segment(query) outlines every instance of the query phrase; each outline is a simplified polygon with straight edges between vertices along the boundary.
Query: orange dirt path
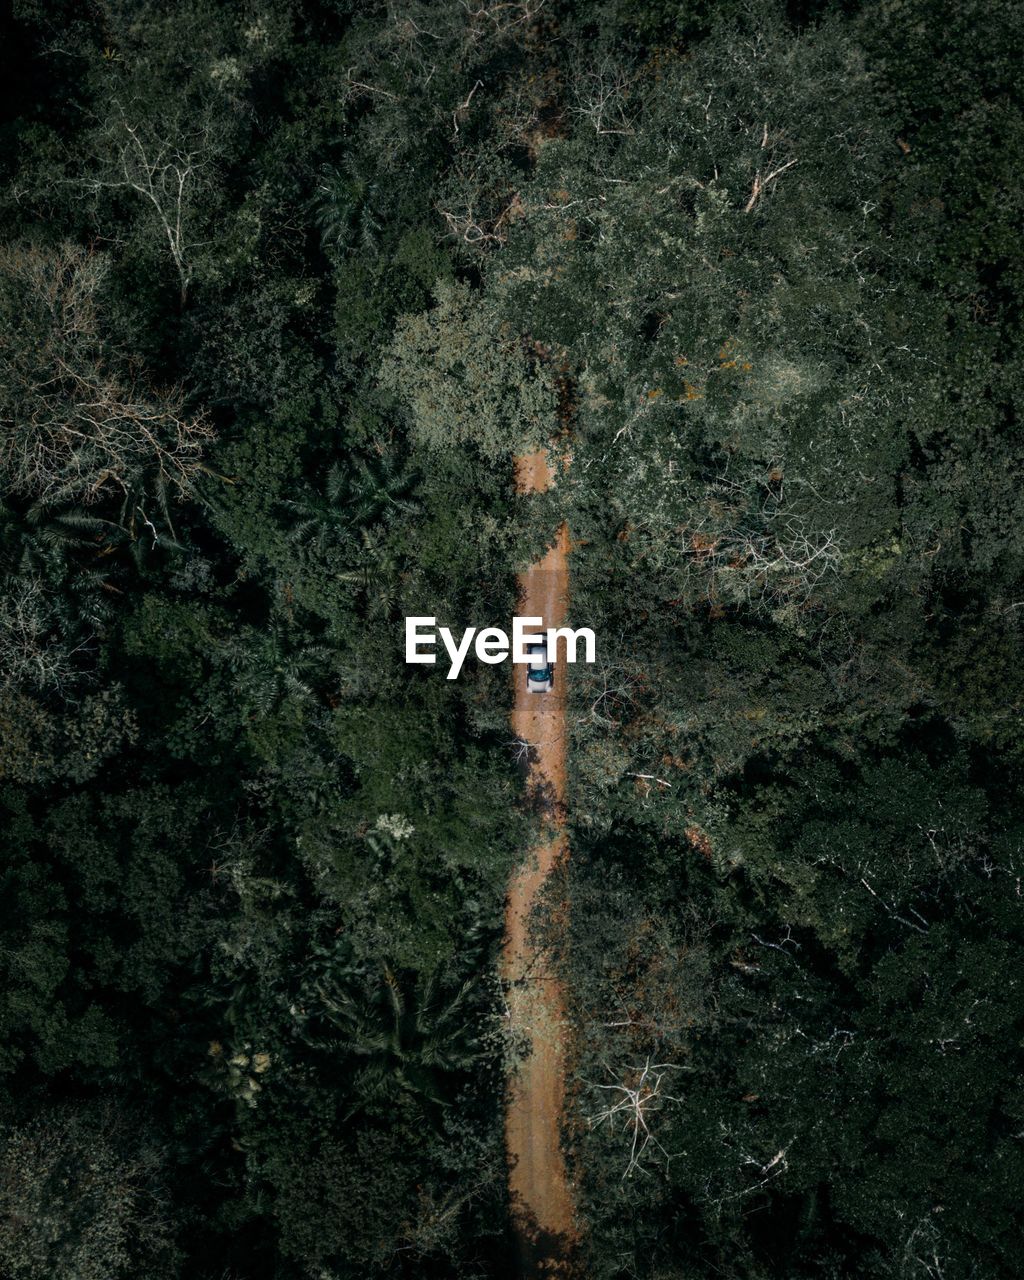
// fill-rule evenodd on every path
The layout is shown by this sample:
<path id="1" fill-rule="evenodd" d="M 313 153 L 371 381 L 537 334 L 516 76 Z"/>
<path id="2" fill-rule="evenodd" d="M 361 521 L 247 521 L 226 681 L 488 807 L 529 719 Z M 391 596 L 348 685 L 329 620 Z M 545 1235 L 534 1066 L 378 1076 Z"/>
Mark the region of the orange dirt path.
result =
<path id="1" fill-rule="evenodd" d="M 511 880 L 507 899 L 503 970 L 513 1031 L 526 1042 L 528 1053 L 509 1082 L 505 1126 L 514 1227 L 520 1247 L 523 1276 L 569 1276 L 576 1235 L 573 1194 L 560 1137 L 566 1098 L 565 992 L 546 955 L 530 942 L 529 919 L 546 881 L 568 856 L 565 826 L 566 757 L 565 708 L 566 663 L 556 661 L 554 687 L 546 695 L 527 692 L 524 667 L 516 666 L 512 726 L 516 737 L 530 744 L 528 790 L 543 815 L 543 836 Z M 544 556 L 519 575 L 519 616 L 541 616 L 543 627 L 564 625 L 567 611 L 569 534 L 564 522 Z M 524 493 L 546 490 L 556 479 L 546 449 L 516 458 L 516 485 Z"/>

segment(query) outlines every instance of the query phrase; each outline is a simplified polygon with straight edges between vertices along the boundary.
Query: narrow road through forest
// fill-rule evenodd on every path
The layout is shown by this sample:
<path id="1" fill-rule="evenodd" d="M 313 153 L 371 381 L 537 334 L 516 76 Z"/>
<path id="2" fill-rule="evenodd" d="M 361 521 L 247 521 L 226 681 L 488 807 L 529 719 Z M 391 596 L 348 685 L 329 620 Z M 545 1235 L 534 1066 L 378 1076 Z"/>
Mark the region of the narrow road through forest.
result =
<path id="1" fill-rule="evenodd" d="M 512 728 L 518 739 L 529 744 L 528 794 L 543 818 L 540 838 L 511 880 L 507 901 L 503 967 L 513 1031 L 529 1050 L 509 1082 L 506 1116 L 506 1134 L 513 1222 L 520 1250 L 522 1276 L 569 1276 L 576 1237 L 573 1194 L 560 1137 L 564 1113 L 566 1078 L 565 993 L 547 955 L 530 940 L 530 916 L 547 881 L 569 855 L 565 831 L 566 741 L 566 665 L 557 662 L 553 690 L 542 694 L 528 692 L 524 668 L 516 667 Z M 568 590 L 567 557 L 570 536 L 564 522 L 544 556 L 519 575 L 518 615 L 542 617 L 544 627 L 565 625 Z M 545 491 L 556 479 L 547 450 L 542 450 L 516 458 L 516 485 L 521 493 Z"/>

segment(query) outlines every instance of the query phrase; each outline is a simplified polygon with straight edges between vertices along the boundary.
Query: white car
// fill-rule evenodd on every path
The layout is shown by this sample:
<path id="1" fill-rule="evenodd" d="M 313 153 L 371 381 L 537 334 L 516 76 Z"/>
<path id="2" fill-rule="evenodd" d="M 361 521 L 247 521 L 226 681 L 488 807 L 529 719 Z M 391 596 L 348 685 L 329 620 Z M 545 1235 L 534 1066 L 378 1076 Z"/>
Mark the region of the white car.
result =
<path id="1" fill-rule="evenodd" d="M 526 675 L 528 692 L 541 693 L 549 692 L 553 686 L 553 665 L 549 663 L 545 639 L 540 639 L 529 642 L 526 647 L 530 659 Z"/>

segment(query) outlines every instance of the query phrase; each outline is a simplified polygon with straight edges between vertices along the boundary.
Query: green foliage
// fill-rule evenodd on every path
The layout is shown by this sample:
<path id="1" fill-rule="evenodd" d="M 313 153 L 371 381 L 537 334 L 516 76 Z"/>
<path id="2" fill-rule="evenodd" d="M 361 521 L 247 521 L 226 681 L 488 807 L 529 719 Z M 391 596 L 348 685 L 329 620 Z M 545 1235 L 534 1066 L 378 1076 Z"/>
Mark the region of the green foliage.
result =
<path id="1" fill-rule="evenodd" d="M 166 1189 L 160 1182 L 164 1152 L 138 1137 L 127 1119 L 110 1109 L 65 1106 L 42 1113 L 30 1125 L 6 1130 L 0 1155 L 0 1265 L 11 1280 L 50 1280 L 54 1277 L 77 1277 L 81 1280 L 114 1280 L 144 1274 L 156 1278 L 178 1275 L 180 1256 L 173 1240 Z"/>
<path id="2" fill-rule="evenodd" d="M 436 972 L 421 974 L 413 985 L 403 987 L 401 978 L 387 969 L 366 977 L 362 989 L 353 989 L 351 977 L 346 985 L 328 976 L 313 981 L 312 989 L 298 995 L 300 1015 L 307 1028 L 318 1023 L 326 1026 L 328 1041 L 335 1049 L 355 1056 L 357 1065 L 351 1081 L 355 1099 L 351 1113 L 360 1108 L 385 1116 L 401 1093 L 408 1093 L 428 1104 L 445 1105 L 444 1076 L 468 1070 L 480 1055 L 470 1004 L 472 984 L 466 981 L 454 994 L 444 992 Z"/>
<path id="3" fill-rule="evenodd" d="M 383 202 L 381 185 L 375 176 L 365 176 L 351 161 L 342 173 L 332 167 L 325 171 L 318 187 L 318 204 L 317 219 L 326 246 L 343 251 L 352 248 L 375 251 L 383 228 L 383 219 L 379 208 Z"/>
<path id="4" fill-rule="evenodd" d="M 597 630 L 599 663 L 569 672 L 571 865 L 539 921 L 566 982 L 574 1074 L 567 1117 L 590 1275 L 602 1278 L 1018 1277 L 1020 1258 L 1020 733 L 1024 556 L 1020 444 L 1021 31 L 1016 0 L 943 9 L 927 0 L 682 5 L 661 0 L 464 4 L 103 4 L 19 4 L 10 34 L 11 111 L 0 130 L 0 1273 L 21 1277 L 483 1277 L 507 1270 L 501 991 L 495 974 L 508 876 L 531 839 L 507 728 L 508 671 L 475 664 L 454 685 L 402 662 L 402 616 L 429 613 L 458 629 L 515 613 L 516 572 L 569 520 L 574 620 Z M 556 489 L 531 499 L 513 492 L 511 454 L 555 439 L 572 458 Z M 651 1068 L 663 1077 L 633 1176 L 628 1112 L 601 1115 Z"/>
<path id="5" fill-rule="evenodd" d="M 556 395 L 551 374 L 521 338 L 499 324 L 465 283 L 439 283 L 433 308 L 423 314 L 402 317 L 380 373 L 380 386 L 408 409 L 412 440 L 432 450 L 443 451 L 474 445 L 487 460 L 495 461 L 540 444 L 555 417 Z"/>

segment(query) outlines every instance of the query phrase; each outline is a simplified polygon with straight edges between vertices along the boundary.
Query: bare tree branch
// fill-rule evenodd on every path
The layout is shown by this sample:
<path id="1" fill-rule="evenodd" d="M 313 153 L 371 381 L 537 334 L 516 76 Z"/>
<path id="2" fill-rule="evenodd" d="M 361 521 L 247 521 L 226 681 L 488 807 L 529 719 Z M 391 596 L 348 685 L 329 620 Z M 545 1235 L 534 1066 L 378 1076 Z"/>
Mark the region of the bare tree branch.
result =
<path id="1" fill-rule="evenodd" d="M 101 256 L 67 244 L 54 254 L 23 246 L 0 249 L 0 279 L 20 304 L 19 330 L 0 336 L 0 472 L 13 489 L 42 498 L 71 495 L 88 502 L 111 486 L 127 492 L 137 474 L 148 471 L 186 492 L 202 468 L 202 446 L 213 434 L 206 415 L 186 413 L 184 391 L 179 386 L 159 390 L 143 384 L 137 364 L 107 351 L 101 339 L 96 297 L 107 267 Z"/>
<path id="2" fill-rule="evenodd" d="M 89 190 L 121 188 L 132 191 L 151 208 L 179 277 L 181 304 L 185 304 L 193 275 L 192 250 L 200 244 L 190 238 L 189 213 L 196 188 L 209 166 L 213 147 L 210 128 L 204 125 L 191 144 L 173 141 L 130 119 L 120 102 L 115 102 L 116 112 L 109 125 L 115 155 L 113 176 L 87 178 L 79 183 Z"/>
<path id="3" fill-rule="evenodd" d="M 629 1140 L 627 1161 L 622 1177 L 628 1178 L 638 1171 L 643 1173 L 642 1160 L 649 1146 L 653 1144 L 667 1161 L 672 1158 L 652 1132 L 648 1123 L 651 1116 L 661 1110 L 666 1102 L 682 1102 L 679 1098 L 662 1092 L 662 1084 L 668 1071 L 685 1069 L 677 1064 L 652 1063 L 649 1055 L 642 1067 L 627 1069 L 622 1083 L 589 1086 L 595 1089 L 617 1095 L 617 1099 L 587 1120 L 595 1128 L 607 1123 L 611 1128 L 622 1128 Z"/>
<path id="4" fill-rule="evenodd" d="M 788 169 L 798 163 L 797 158 L 792 158 L 770 171 L 766 176 L 762 176 L 762 166 L 758 167 L 753 182 L 752 191 L 743 211 L 748 214 L 753 211 L 767 187 Z M 760 145 L 762 151 L 770 150 L 769 127 L 765 121 Z M 772 148 L 769 165 L 774 158 L 774 152 Z"/>

